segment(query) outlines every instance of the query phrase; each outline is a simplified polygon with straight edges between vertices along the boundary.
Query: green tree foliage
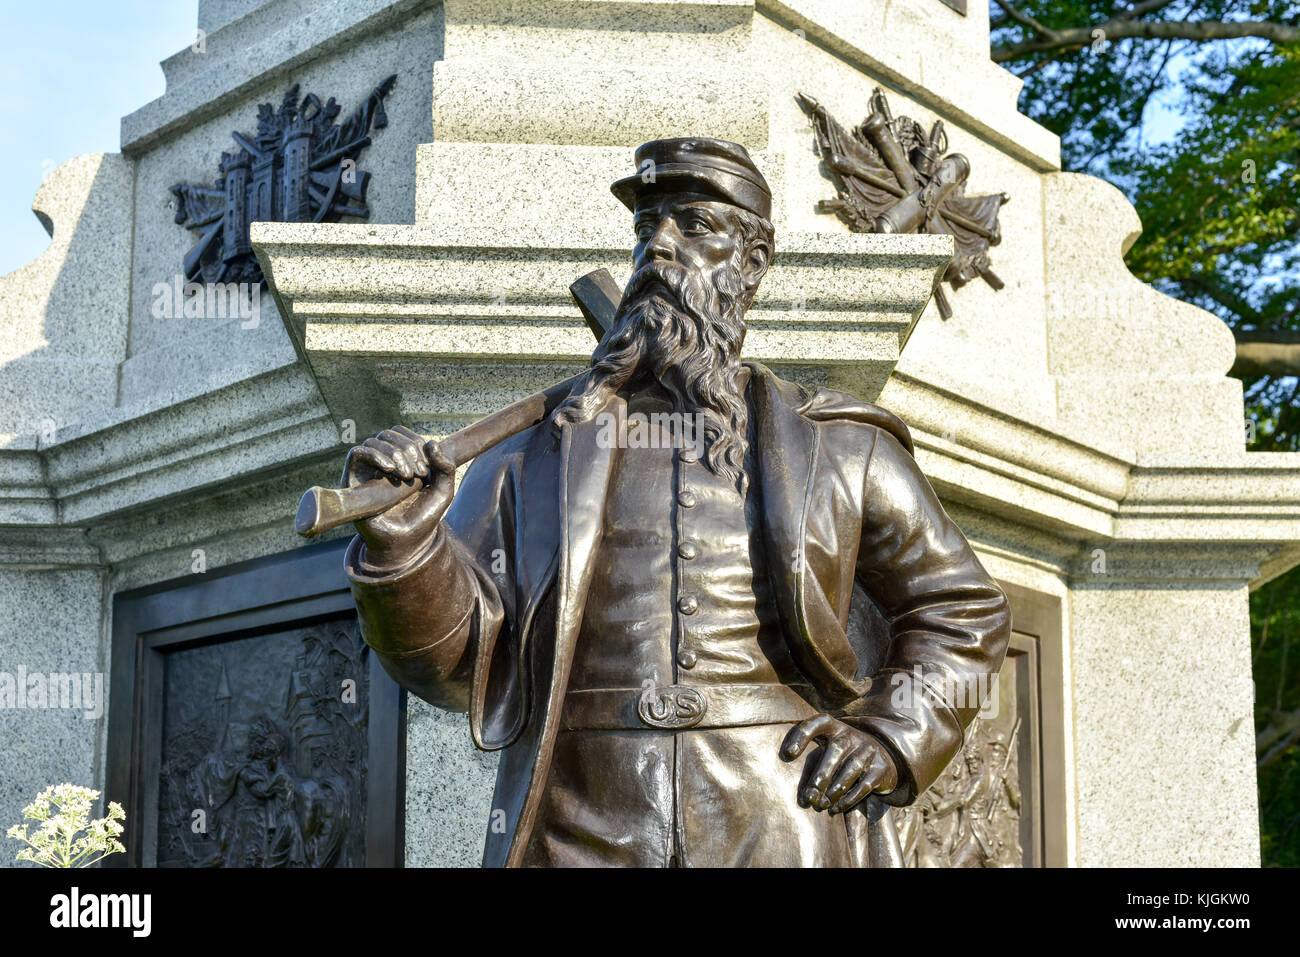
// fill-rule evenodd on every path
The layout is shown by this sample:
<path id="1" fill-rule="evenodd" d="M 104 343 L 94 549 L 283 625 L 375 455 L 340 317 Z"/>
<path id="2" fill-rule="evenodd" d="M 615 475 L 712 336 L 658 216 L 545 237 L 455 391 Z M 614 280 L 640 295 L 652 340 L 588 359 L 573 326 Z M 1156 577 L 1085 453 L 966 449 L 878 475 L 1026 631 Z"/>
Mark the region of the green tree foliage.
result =
<path id="1" fill-rule="evenodd" d="M 1273 866 L 1300 867 L 1300 685 L 1295 675 L 1300 674 L 1300 573 L 1294 571 L 1252 594 L 1251 603 L 1253 668 L 1256 682 L 1256 722 L 1263 861 Z"/>
<path id="2" fill-rule="evenodd" d="M 1020 109 L 1062 137 L 1062 167 L 1107 178 L 1127 195 L 1143 220 L 1144 232 L 1126 256 L 1131 271 L 1163 291 L 1218 314 L 1232 329 L 1238 344 L 1233 374 L 1243 379 L 1247 414 L 1256 420 L 1254 450 L 1300 450 L 1300 171 L 1300 4 L 1291 0 L 1140 0 L 1128 4 L 1095 0 L 990 0 L 992 57 L 1026 80 Z M 1267 864 L 1300 866 L 1300 642 L 1300 569 L 1258 590 L 1251 599 L 1263 856 Z M 1146 127 L 1160 103 L 1176 102 L 1181 126 L 1172 138 L 1151 143 Z"/>
<path id="3" fill-rule="evenodd" d="M 1127 256 L 1131 271 L 1164 291 L 1221 315 L 1239 340 L 1237 374 L 1244 379 L 1248 412 L 1258 421 L 1256 449 L 1300 450 L 1300 156 L 1300 3 L 1283 0 L 1156 0 L 1131 5 L 1088 0 L 993 0 L 993 56 L 1025 79 L 1022 109 L 1062 137 L 1063 167 L 1104 177 L 1123 190 L 1136 207 L 1146 229 Z M 1173 141 L 1152 146 L 1142 136 L 1144 114 L 1157 98 L 1177 93 L 1184 125 Z M 1263 35 L 1218 41 L 1199 38 L 1214 24 L 1253 24 L 1290 29 L 1298 39 L 1283 44 Z M 1121 26 L 1181 27 L 1187 36 L 1116 38 Z M 1058 42 L 1051 36 L 1083 28 L 1084 32 Z"/>

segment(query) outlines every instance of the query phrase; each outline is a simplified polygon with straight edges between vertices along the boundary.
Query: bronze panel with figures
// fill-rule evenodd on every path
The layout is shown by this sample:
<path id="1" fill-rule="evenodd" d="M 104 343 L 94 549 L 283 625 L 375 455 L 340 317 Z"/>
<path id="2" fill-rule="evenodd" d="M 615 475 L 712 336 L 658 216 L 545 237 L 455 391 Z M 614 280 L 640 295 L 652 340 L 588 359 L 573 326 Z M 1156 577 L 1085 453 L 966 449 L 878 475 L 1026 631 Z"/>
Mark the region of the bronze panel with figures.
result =
<path id="1" fill-rule="evenodd" d="M 119 595 L 115 603 L 107 791 L 139 825 L 126 833 L 127 852 L 105 864 L 171 867 L 313 867 L 401 866 L 403 855 L 405 697 L 361 639 L 340 563 L 342 543 L 326 543 Z"/>
<path id="2" fill-rule="evenodd" d="M 368 724 L 368 690 L 363 649 L 355 623 L 343 622 L 285 629 L 277 633 L 173 652 L 164 659 L 166 695 L 160 775 L 158 865 L 198 867 L 345 867 L 362 865 L 365 851 L 365 754 Z"/>
<path id="3" fill-rule="evenodd" d="M 1015 631 L 995 688 L 978 717 L 967 730 L 964 748 L 916 804 L 904 810 L 899 822 L 899 833 L 906 867 L 1010 867 L 1037 866 L 1042 858 L 1039 818 L 1039 737 L 1036 639 Z"/>

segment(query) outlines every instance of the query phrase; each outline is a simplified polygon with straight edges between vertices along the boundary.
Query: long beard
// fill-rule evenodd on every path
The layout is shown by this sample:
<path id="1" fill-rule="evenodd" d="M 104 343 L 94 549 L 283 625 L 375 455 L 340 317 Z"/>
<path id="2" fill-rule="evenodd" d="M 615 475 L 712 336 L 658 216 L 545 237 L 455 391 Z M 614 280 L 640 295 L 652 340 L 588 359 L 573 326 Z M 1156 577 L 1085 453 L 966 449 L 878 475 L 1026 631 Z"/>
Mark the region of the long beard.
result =
<path id="1" fill-rule="evenodd" d="M 744 460 L 748 422 L 747 407 L 739 385 L 740 353 L 744 337 L 745 288 L 738 255 L 710 284 L 676 263 L 651 263 L 637 272 L 628 283 L 613 325 L 592 355 L 592 368 L 553 414 L 552 424 L 589 421 L 619 389 L 644 369 L 671 394 L 675 412 L 693 415 L 695 434 L 704 440 L 706 465 L 716 474 L 745 488 Z"/>

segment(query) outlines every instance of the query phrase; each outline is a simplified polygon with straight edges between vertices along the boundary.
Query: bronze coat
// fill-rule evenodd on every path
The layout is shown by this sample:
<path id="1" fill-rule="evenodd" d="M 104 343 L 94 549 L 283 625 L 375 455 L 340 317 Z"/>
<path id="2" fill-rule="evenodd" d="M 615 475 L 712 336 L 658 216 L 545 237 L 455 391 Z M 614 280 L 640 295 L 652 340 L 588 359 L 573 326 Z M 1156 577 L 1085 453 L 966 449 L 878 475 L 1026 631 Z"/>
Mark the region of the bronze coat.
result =
<path id="1" fill-rule="evenodd" d="M 878 737 L 895 756 L 901 784 L 883 800 L 907 805 L 937 777 L 959 748 L 980 701 L 953 696 L 950 689 L 978 687 L 1001 667 L 1011 630 L 1007 598 L 981 565 L 914 463 L 907 428 L 891 413 L 827 388 L 812 395 L 757 364 L 749 364 L 764 518 L 764 540 L 782 621 L 795 660 L 833 713 Z M 469 712 L 472 739 L 483 750 L 502 750 L 493 809 L 505 812 L 506 828 L 489 828 L 484 865 L 517 865 L 526 847 L 548 771 L 600 536 L 612 454 L 598 442 L 594 420 L 561 428 L 558 440 L 546 422 L 500 444 L 473 462 L 432 545 L 400 568 L 379 573 L 366 568 L 358 537 L 346 558 L 364 637 L 393 676 L 412 692 L 440 707 Z M 869 622 L 866 628 L 850 628 L 850 619 Z"/>

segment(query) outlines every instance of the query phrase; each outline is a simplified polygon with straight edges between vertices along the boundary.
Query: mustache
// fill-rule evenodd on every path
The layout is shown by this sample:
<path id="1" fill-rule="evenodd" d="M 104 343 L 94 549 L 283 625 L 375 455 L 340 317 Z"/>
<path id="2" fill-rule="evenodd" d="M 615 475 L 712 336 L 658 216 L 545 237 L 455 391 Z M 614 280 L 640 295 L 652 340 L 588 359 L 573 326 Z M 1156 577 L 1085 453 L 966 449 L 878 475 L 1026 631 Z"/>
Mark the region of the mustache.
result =
<path id="1" fill-rule="evenodd" d="M 638 269 L 629 280 L 625 288 L 620 306 L 625 305 L 650 292 L 663 292 L 680 302 L 681 292 L 689 278 L 685 268 L 675 263 L 665 262 L 650 262 Z M 656 286 L 663 287 L 656 291 Z"/>
<path id="2" fill-rule="evenodd" d="M 725 270 L 709 281 L 697 272 L 672 261 L 652 261 L 638 269 L 627 282 L 610 331 L 593 356 L 593 360 L 606 354 L 606 347 L 625 337 L 618 333 L 627 333 L 629 325 L 640 325 L 647 313 L 656 303 L 690 319 L 696 328 L 702 330 L 716 328 L 721 322 L 735 327 L 741 339 L 735 343 L 738 349 L 743 339 L 744 326 L 736 309 L 738 279 Z"/>
<path id="3" fill-rule="evenodd" d="M 697 319 L 718 314 L 720 306 L 716 291 L 710 283 L 701 282 L 698 276 L 679 264 L 671 262 L 650 262 L 636 271 L 626 285 L 616 316 L 620 321 L 635 307 L 649 299 L 657 298 L 665 300 L 668 305 Z"/>

